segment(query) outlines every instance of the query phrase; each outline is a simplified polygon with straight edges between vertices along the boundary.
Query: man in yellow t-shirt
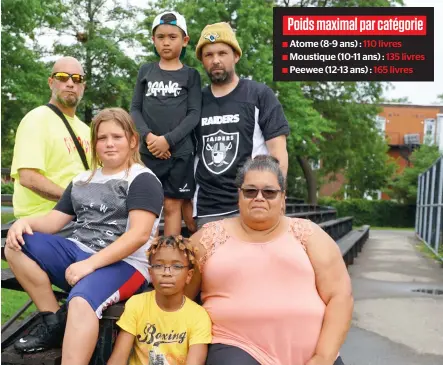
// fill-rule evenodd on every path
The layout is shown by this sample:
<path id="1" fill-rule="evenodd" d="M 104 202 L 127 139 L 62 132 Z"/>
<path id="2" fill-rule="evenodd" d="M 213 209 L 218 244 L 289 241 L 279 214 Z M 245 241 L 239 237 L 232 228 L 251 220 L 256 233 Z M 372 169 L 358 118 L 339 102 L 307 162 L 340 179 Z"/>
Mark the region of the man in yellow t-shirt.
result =
<path id="1" fill-rule="evenodd" d="M 180 236 L 161 236 L 154 240 L 147 252 L 148 260 L 150 265 L 149 272 L 155 291 L 134 295 L 126 302 L 124 312 L 117 324 L 121 329 L 112 354 L 106 365 L 119 365 L 128 363 L 128 357 L 130 365 L 204 365 L 206 360 L 208 345 L 212 342 L 211 325 L 211 319 L 204 308 L 191 300 L 184 295 L 184 288 L 191 280 L 196 262 L 193 249 L 188 240 Z"/>
<path id="2" fill-rule="evenodd" d="M 11 172 L 11 177 L 15 179 L 13 200 L 14 214 L 17 218 L 42 215 L 51 210 L 59 199 L 73 177 L 85 169 L 72 139 L 63 121 L 48 106 L 41 106 L 32 110 L 22 119 L 17 130 Z M 71 57 L 63 57 L 54 64 L 51 75 L 48 80 L 51 93 L 50 103 L 56 106 L 66 117 L 85 152 L 89 164 L 90 162 L 91 152 L 89 127 L 75 116 L 76 109 L 82 98 L 85 86 L 83 69 L 79 61 Z"/>

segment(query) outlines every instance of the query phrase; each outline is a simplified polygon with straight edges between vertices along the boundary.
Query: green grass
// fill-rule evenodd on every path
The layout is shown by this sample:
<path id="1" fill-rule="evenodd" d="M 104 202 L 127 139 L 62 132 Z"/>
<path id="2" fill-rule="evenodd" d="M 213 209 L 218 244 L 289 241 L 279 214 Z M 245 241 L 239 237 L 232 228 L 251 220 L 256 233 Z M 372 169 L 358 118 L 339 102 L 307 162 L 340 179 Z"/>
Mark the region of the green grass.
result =
<path id="1" fill-rule="evenodd" d="M 1 223 L 3 224 L 7 223 L 11 221 L 15 218 L 13 214 L 14 213 L 2 213 L 1 216 Z"/>
<path id="2" fill-rule="evenodd" d="M 424 254 L 428 257 L 438 262 L 441 262 L 443 266 L 443 264 L 442 260 L 438 258 L 436 254 L 431 250 L 429 248 L 424 242 L 420 241 L 416 246 L 418 250 Z M 440 245 L 439 247 L 439 251 L 440 257 L 443 257 L 443 245 Z"/>
<path id="3" fill-rule="evenodd" d="M 18 291 L 5 289 L 1 288 L 1 323 L 3 324 L 20 308 L 29 300 L 29 296 L 26 293 Z M 20 319 L 24 319 L 29 314 L 36 310 L 35 305 L 32 305 L 27 311 L 20 316 Z M 1 268 L 8 268 L 7 262 L 1 261 Z"/>

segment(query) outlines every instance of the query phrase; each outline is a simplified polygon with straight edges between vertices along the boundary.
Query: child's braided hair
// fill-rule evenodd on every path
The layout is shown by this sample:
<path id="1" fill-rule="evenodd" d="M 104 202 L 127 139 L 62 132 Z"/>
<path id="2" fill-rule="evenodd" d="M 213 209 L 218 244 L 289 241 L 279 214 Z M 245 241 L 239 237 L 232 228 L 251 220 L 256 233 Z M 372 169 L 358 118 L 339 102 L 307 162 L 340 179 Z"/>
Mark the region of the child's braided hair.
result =
<path id="1" fill-rule="evenodd" d="M 196 263 L 196 259 L 195 255 L 198 250 L 197 248 L 192 246 L 189 239 L 179 235 L 176 236 L 160 236 L 154 239 L 151 244 L 149 248 L 146 252 L 146 254 L 149 264 L 151 263 L 151 258 L 162 246 L 165 247 L 169 246 L 180 250 L 184 252 L 185 257 L 187 257 L 189 261 L 189 268 L 192 269 Z"/>

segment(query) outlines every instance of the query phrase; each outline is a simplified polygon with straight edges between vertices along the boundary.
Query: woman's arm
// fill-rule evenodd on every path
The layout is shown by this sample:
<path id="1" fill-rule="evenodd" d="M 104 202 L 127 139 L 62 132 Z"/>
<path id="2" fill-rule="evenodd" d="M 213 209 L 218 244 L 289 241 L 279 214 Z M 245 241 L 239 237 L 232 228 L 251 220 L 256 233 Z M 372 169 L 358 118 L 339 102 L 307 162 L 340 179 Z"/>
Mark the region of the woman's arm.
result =
<path id="1" fill-rule="evenodd" d="M 112 354 L 107 363 L 107 365 L 127 365 L 129 356 L 132 348 L 134 344 L 134 340 L 135 336 L 123 330 L 120 330 L 119 334 L 116 341 Z"/>
<path id="2" fill-rule="evenodd" d="M 206 344 L 196 344 L 190 346 L 189 349 L 187 357 L 186 365 L 204 365 L 206 361 L 208 350 L 208 345 Z"/>
<path id="3" fill-rule="evenodd" d="M 312 223 L 314 227 L 314 232 L 309 238 L 306 243 L 307 252 L 315 273 L 317 290 L 326 307 L 322 328 L 313 359 L 307 364 L 333 364 L 344 341 L 349 330 L 352 318 L 353 304 L 351 281 L 339 249 L 335 241 L 324 231 L 317 225 Z M 324 361 L 318 363 L 318 358 Z"/>
<path id="4" fill-rule="evenodd" d="M 194 268 L 194 272 L 190 283 L 186 285 L 184 292 L 187 297 L 193 300 L 195 299 L 200 291 L 201 287 L 201 275 L 199 262 L 206 252 L 206 250 L 200 242 L 200 240 L 203 234 L 204 228 L 193 234 L 190 238 L 192 246 L 198 250 L 195 252 L 196 260 L 196 264 Z"/>

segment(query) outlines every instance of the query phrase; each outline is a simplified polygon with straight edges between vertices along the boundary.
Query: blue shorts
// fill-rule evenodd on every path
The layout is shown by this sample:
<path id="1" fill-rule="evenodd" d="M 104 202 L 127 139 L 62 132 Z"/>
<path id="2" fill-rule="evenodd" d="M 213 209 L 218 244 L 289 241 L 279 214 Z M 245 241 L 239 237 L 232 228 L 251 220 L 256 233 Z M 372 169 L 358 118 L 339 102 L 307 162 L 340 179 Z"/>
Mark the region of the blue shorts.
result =
<path id="1" fill-rule="evenodd" d="M 140 272 L 124 261 L 120 261 L 108 266 L 99 269 L 79 280 L 77 284 L 72 287 L 68 284 L 65 278 L 65 271 L 73 263 L 89 258 L 92 254 L 83 251 L 73 242 L 63 237 L 49 234 L 34 232 L 33 235 L 23 234 L 25 245 L 22 246 L 22 250 L 25 254 L 39 265 L 47 274 L 52 284 L 53 284 L 69 293 L 68 302 L 75 297 L 82 297 L 88 302 L 96 313 L 98 318 L 102 318 L 102 312 L 109 306 L 113 304 L 126 299 L 133 295 L 145 282 L 145 278 Z"/>

